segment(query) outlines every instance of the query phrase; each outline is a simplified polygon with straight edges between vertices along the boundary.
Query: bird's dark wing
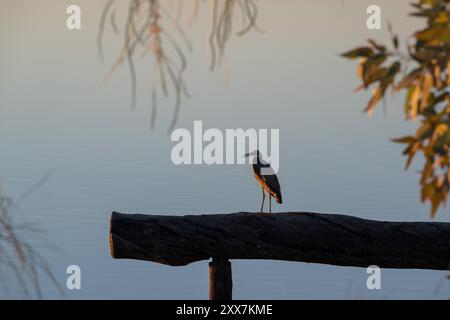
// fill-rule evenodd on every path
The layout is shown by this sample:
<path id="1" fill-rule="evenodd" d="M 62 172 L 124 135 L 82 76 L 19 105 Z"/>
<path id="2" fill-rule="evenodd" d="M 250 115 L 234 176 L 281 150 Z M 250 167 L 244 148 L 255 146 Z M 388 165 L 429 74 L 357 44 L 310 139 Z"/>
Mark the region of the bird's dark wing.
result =
<path id="1" fill-rule="evenodd" d="M 262 176 L 263 179 L 270 189 L 272 191 L 279 194 L 281 193 L 280 186 L 277 176 L 274 174 L 272 175 L 266 175 Z"/>
<path id="2" fill-rule="evenodd" d="M 282 202 L 281 191 L 280 185 L 277 177 L 275 173 L 273 171 L 273 174 L 267 175 L 261 175 L 261 177 L 275 197 L 280 204 Z"/>

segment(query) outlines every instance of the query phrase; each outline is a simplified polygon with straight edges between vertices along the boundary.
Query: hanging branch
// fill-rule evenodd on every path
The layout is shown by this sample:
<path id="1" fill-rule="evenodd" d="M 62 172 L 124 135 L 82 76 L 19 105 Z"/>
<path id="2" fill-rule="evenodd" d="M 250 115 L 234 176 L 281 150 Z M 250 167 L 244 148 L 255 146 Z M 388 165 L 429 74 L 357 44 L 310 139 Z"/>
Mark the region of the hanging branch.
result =
<path id="1" fill-rule="evenodd" d="M 258 12 L 256 3 L 252 0 L 223 0 L 221 8 L 219 5 L 219 0 L 211 0 L 210 23 L 210 30 L 208 40 L 210 51 L 210 70 L 213 71 L 215 67 L 220 65 L 225 55 L 225 48 L 230 40 L 233 33 L 234 21 L 235 16 L 240 13 L 242 17 L 243 28 L 235 34 L 238 36 L 244 35 L 253 29 L 259 32 L 265 32 L 259 28 L 256 23 Z"/>
<path id="2" fill-rule="evenodd" d="M 189 97 L 188 91 L 183 79 L 183 76 L 187 66 L 187 61 L 184 50 L 168 31 L 170 27 L 174 28 L 183 41 L 187 51 L 192 51 L 190 43 L 178 22 L 170 15 L 168 10 L 163 8 L 159 0 L 133 0 L 129 3 L 127 20 L 124 29 L 124 43 L 119 54 L 107 75 L 106 79 L 110 79 L 118 67 L 126 61 L 130 75 L 131 85 L 131 108 L 135 110 L 137 91 L 137 74 L 134 60 L 137 47 L 143 49 L 142 57 L 149 53 L 154 57 L 155 69 L 151 82 L 152 108 L 150 125 L 153 130 L 156 121 L 157 93 L 159 86 L 165 98 L 169 96 L 171 86 L 175 97 L 175 108 L 170 126 L 169 133 L 173 130 L 177 122 L 182 96 Z M 104 25 L 106 18 L 114 12 L 111 8 L 115 0 L 110 0 L 104 8 L 100 25 L 99 39 L 103 39 Z M 147 12 L 146 19 L 142 19 L 142 12 Z M 101 40 L 99 40 L 99 52 L 102 53 Z M 170 23 L 166 26 L 162 24 L 166 21 Z"/>
<path id="3" fill-rule="evenodd" d="M 155 127 L 157 111 L 157 100 L 159 91 L 167 98 L 172 94 L 175 100 L 174 110 L 168 130 L 169 134 L 175 127 L 178 120 L 182 98 L 190 96 L 183 77 L 187 67 L 186 52 L 192 52 L 192 47 L 186 34 L 179 23 L 181 13 L 183 6 L 179 3 L 178 10 L 174 18 L 163 5 L 161 0 L 129 0 L 128 13 L 124 29 L 124 38 L 122 47 L 115 61 L 112 65 L 105 79 L 110 79 L 118 68 L 126 62 L 130 74 L 131 110 L 135 109 L 137 92 L 137 70 L 135 64 L 135 56 L 137 49 L 142 49 L 141 57 L 145 57 L 147 53 L 151 54 L 155 66 L 151 81 L 151 90 L 152 104 L 150 124 L 151 128 Z M 261 31 L 256 25 L 257 7 L 254 0 L 222 0 L 219 6 L 219 0 L 211 0 L 211 24 L 208 39 L 210 50 L 210 70 L 212 71 L 223 61 L 225 54 L 225 47 L 231 38 L 233 27 L 233 17 L 239 13 L 242 17 L 242 28 L 236 35 L 241 36 L 253 29 Z M 109 0 L 105 5 L 101 15 L 97 43 L 100 60 L 104 61 L 103 39 L 108 19 L 114 33 L 119 34 L 116 22 L 116 0 Z M 190 24 L 198 13 L 199 2 L 194 0 L 190 20 Z M 145 20 L 142 14 L 147 12 Z"/>

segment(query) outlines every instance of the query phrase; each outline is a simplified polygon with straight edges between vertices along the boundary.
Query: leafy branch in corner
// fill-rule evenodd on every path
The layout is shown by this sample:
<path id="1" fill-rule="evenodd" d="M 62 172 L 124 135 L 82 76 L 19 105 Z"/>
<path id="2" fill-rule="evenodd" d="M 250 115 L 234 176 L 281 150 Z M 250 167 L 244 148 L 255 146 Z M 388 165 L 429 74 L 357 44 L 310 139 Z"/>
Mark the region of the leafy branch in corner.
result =
<path id="1" fill-rule="evenodd" d="M 414 33 L 410 39 L 412 43 L 407 44 L 407 53 L 400 53 L 398 37 L 392 33 L 392 29 L 389 24 L 389 30 L 392 42 L 392 50 L 370 38 L 367 45 L 356 48 L 342 54 L 346 58 L 359 60 L 358 71 L 358 76 L 362 83 L 357 89 L 372 89 L 370 99 L 365 109 L 368 114 L 372 114 L 378 105 L 385 97 L 388 91 L 394 93 L 405 92 L 404 113 L 406 119 L 420 122 L 415 134 L 393 139 L 394 142 L 406 144 L 403 154 L 407 157 L 405 169 L 408 169 L 412 161 L 417 154 L 423 155 L 425 161 L 421 173 L 420 182 L 422 203 L 428 201 L 431 205 L 430 213 L 433 218 L 439 206 L 445 206 L 450 189 L 450 158 L 449 154 L 450 142 L 450 79 L 449 75 L 450 63 L 450 0 L 419 0 L 412 4 L 415 11 L 410 16 L 425 18 L 427 23 L 425 28 Z"/>

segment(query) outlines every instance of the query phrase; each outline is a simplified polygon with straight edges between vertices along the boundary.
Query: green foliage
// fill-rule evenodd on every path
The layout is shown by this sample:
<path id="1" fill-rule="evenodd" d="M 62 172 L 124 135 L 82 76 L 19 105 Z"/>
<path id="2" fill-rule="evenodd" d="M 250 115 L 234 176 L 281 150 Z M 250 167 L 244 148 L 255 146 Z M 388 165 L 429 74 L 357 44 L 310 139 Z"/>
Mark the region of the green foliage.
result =
<path id="1" fill-rule="evenodd" d="M 450 63 L 450 0 L 419 0 L 412 4 L 415 11 L 410 15 L 427 19 L 427 27 L 412 34 L 412 44 L 407 44 L 407 54 L 399 53 L 399 39 L 393 34 L 390 25 L 389 30 L 392 39 L 391 50 L 369 38 L 367 46 L 359 47 L 342 54 L 346 58 L 359 60 L 358 76 L 363 83 L 356 90 L 372 88 L 372 95 L 364 111 L 372 114 L 379 102 L 384 99 L 388 90 L 397 93 L 401 91 L 406 92 L 404 104 L 404 114 L 406 119 L 420 122 L 418 129 L 414 134 L 392 140 L 406 146 L 403 153 L 407 158 L 405 168 L 409 167 L 416 154 L 422 154 L 425 160 L 420 180 L 422 202 L 428 201 L 431 205 L 431 218 L 435 215 L 438 208 L 446 204 L 450 188 L 450 157 L 449 153 L 450 143 L 450 79 L 449 75 Z"/>

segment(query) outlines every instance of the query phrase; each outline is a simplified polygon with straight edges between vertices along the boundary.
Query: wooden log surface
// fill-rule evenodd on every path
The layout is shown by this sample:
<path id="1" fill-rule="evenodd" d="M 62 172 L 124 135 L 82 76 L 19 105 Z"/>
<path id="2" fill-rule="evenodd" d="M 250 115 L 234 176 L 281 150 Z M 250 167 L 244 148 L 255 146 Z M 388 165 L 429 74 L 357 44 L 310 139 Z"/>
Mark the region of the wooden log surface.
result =
<path id="1" fill-rule="evenodd" d="M 126 214 L 113 212 L 110 223 L 110 248 L 112 257 L 119 259 L 134 259 L 151 261 L 174 266 L 179 266 L 202 260 L 207 260 L 212 257 L 232 259 L 264 259 L 296 261 L 344 266 L 366 267 L 370 265 L 376 265 L 383 268 L 398 268 L 450 270 L 450 223 L 434 222 L 386 222 L 370 220 L 345 215 L 299 212 L 275 213 L 271 214 L 247 213 L 192 215 L 181 216 Z"/>

